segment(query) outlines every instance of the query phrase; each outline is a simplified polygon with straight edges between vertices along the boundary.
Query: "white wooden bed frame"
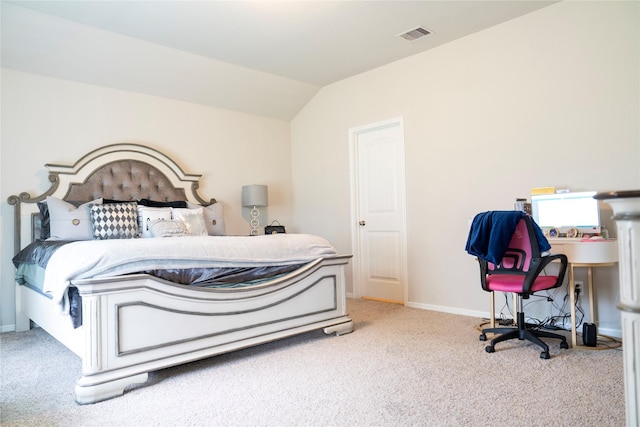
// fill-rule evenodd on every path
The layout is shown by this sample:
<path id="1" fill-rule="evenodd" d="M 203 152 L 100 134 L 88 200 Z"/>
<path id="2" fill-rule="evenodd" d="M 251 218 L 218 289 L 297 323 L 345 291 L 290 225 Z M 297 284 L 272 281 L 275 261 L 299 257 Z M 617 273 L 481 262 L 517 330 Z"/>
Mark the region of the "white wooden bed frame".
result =
<path id="1" fill-rule="evenodd" d="M 345 267 L 351 255 L 329 257 L 317 260 L 294 272 L 260 285 L 232 290 L 186 287 L 144 274 L 108 278 L 79 280 L 72 283 L 78 289 L 82 299 L 82 326 L 74 330 L 69 317 L 61 316 L 51 300 L 26 286 L 16 285 L 16 331 L 29 330 L 33 321 L 82 358 L 82 375 L 75 385 L 76 401 L 80 404 L 92 403 L 122 395 L 128 385 L 147 381 L 148 372 L 318 329 L 338 335 L 352 332 L 353 324 L 346 311 Z M 36 203 L 51 195 L 65 200 L 73 183 L 84 183 L 99 167 L 123 160 L 136 160 L 154 167 L 170 180 L 175 189 L 184 189 L 185 199 L 193 203 L 207 204 L 197 193 L 199 175 L 186 174 L 170 158 L 151 148 L 136 144 L 114 144 L 92 151 L 71 166 L 47 165 L 51 188 L 37 198 L 25 193 L 8 197 L 8 203 L 15 206 L 15 252 L 34 240 L 33 221 L 38 212 Z M 117 198 L 112 194 L 104 194 L 105 198 Z"/>

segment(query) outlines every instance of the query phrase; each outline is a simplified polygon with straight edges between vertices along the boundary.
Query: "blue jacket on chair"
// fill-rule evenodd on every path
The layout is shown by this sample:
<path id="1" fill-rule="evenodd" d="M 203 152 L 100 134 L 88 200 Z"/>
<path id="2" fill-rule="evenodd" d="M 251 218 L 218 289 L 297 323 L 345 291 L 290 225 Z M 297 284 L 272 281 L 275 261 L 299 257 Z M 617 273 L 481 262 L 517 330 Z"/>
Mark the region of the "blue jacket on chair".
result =
<path id="1" fill-rule="evenodd" d="M 494 264 L 499 264 L 510 242 L 518 223 L 526 215 L 523 211 L 489 211 L 478 214 L 474 217 L 468 237 L 466 245 L 466 251 L 470 254 Z M 534 227 L 539 246 L 541 252 L 548 251 L 551 247 L 538 225 L 534 223 Z"/>

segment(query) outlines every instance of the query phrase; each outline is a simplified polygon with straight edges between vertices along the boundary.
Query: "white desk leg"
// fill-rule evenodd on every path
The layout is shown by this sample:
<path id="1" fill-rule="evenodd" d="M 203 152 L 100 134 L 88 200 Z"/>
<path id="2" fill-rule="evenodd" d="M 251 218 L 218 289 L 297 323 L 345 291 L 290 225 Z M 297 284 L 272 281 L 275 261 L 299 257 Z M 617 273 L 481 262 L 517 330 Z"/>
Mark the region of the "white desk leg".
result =
<path id="1" fill-rule="evenodd" d="M 569 286 L 570 302 L 571 324 L 571 332 L 572 348 L 576 348 L 577 344 L 576 318 L 575 299 L 575 285 L 573 264 L 570 264 L 569 269 Z"/>

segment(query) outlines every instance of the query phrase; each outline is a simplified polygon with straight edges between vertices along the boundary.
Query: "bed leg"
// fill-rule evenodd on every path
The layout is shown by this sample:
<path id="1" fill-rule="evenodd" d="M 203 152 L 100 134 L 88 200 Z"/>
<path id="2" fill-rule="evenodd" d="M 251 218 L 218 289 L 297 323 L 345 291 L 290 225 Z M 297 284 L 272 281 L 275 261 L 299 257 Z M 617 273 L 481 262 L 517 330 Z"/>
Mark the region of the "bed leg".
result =
<path id="1" fill-rule="evenodd" d="M 31 321 L 29 317 L 22 313 L 22 298 L 21 289 L 20 285 L 16 284 L 15 289 L 15 331 L 20 332 L 27 331 L 31 329 Z"/>
<path id="2" fill-rule="evenodd" d="M 31 322 L 29 318 L 25 315 L 21 313 L 16 313 L 15 324 L 15 331 L 18 332 L 22 332 L 27 331 L 31 329 Z"/>
<path id="3" fill-rule="evenodd" d="M 76 401 L 79 404 L 89 404 L 98 402 L 123 395 L 125 389 L 128 385 L 147 382 L 148 377 L 148 373 L 143 373 L 128 377 L 105 382 L 96 384 L 94 383 L 95 379 L 91 377 L 83 377 L 78 380 L 75 387 Z"/>
<path id="4" fill-rule="evenodd" d="M 353 332 L 353 321 L 346 322 L 330 326 L 323 329 L 324 333 L 328 335 L 334 333 L 338 336 L 346 334 Z"/>

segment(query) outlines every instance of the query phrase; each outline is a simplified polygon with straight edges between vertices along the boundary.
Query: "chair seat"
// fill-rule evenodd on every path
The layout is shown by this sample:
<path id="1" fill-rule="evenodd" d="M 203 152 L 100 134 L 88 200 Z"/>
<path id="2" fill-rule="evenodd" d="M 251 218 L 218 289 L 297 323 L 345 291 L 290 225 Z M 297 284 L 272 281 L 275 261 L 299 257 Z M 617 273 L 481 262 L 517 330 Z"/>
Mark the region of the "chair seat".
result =
<path id="1" fill-rule="evenodd" d="M 487 288 L 492 291 L 521 293 L 522 289 L 524 276 L 520 275 L 505 275 L 502 274 L 498 275 L 493 275 L 486 277 Z M 532 287 L 532 292 L 553 288 L 557 284 L 558 276 L 537 276 Z"/>

